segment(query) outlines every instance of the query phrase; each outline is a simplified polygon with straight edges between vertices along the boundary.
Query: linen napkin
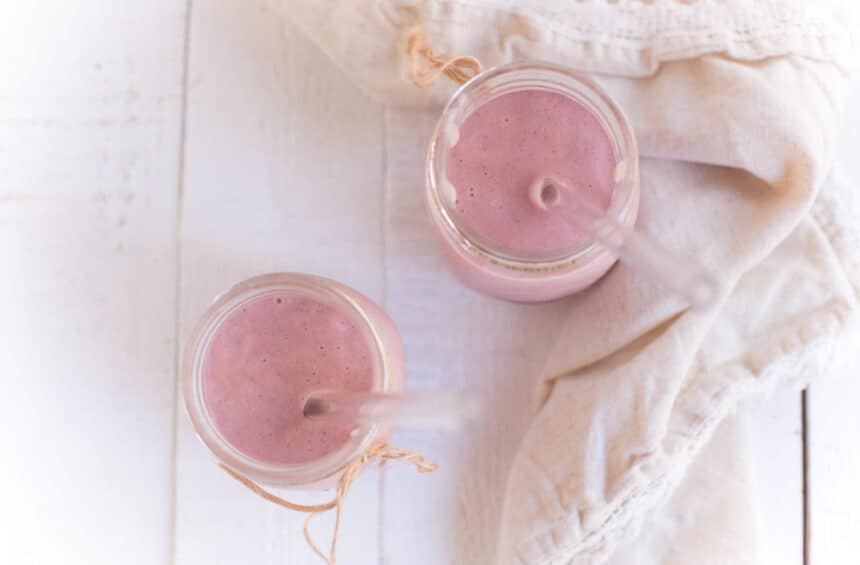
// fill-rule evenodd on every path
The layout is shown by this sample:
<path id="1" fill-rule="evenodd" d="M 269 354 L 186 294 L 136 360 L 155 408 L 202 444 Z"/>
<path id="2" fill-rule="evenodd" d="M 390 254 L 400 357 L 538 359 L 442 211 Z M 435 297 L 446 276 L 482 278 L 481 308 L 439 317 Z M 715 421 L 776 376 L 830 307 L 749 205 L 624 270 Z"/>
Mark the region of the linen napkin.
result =
<path id="1" fill-rule="evenodd" d="M 531 565 L 602 562 L 635 536 L 653 511 L 671 497 L 722 421 L 746 398 L 766 395 L 777 387 L 801 385 L 829 372 L 855 331 L 860 283 L 860 209 L 856 191 L 829 175 L 838 132 L 842 90 L 857 12 L 849 2 L 733 1 L 596 1 L 559 4 L 547 1 L 337 1 L 318 3 L 303 0 L 283 3 L 283 11 L 368 92 L 390 104 L 428 106 L 444 101 L 454 89 L 442 83 L 423 91 L 406 82 L 405 32 L 419 24 L 439 52 L 476 55 L 487 67 L 516 59 L 548 59 L 591 74 L 624 108 L 636 132 L 641 155 L 642 203 L 638 226 L 668 247 L 705 263 L 720 275 L 725 292 L 712 307 L 697 311 L 621 264 L 593 287 L 562 304 L 566 310 L 543 371 L 535 375 L 536 409 L 513 459 L 504 496 L 496 563 Z M 396 188 L 420 192 L 420 185 Z"/>

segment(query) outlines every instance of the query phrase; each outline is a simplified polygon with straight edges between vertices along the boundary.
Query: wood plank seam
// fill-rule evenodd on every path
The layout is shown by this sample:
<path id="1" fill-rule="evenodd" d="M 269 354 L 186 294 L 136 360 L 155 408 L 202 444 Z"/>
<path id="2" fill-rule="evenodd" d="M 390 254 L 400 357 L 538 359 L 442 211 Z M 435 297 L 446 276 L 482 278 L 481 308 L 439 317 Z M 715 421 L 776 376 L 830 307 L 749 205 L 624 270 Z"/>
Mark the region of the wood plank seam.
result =
<path id="1" fill-rule="evenodd" d="M 182 360 L 181 328 L 182 232 L 183 200 L 186 160 L 187 112 L 189 93 L 189 64 L 191 33 L 191 22 L 192 0 L 185 0 L 185 18 L 183 24 L 183 44 L 181 79 L 181 99 L 179 111 L 179 133 L 177 172 L 177 200 L 174 227 L 175 231 L 174 307 L 174 324 L 173 328 L 174 350 L 174 388 L 172 421 L 172 432 L 170 449 L 171 467 L 169 497 L 169 508 L 168 553 L 166 561 L 167 565 L 174 565 L 176 561 L 176 529 L 178 442 L 178 429 L 181 398 L 179 377 Z"/>
<path id="2" fill-rule="evenodd" d="M 391 187 L 389 170 L 390 156 L 389 134 L 390 130 L 390 107 L 386 105 L 383 112 L 383 125 L 382 129 L 383 135 L 382 145 L 383 149 L 382 161 L 383 173 L 383 184 L 381 213 L 382 237 L 382 267 L 383 271 L 381 301 L 381 307 L 387 311 L 388 307 L 389 282 L 388 255 L 389 249 L 388 244 L 389 218 Z M 385 515 L 384 511 L 385 503 L 385 491 L 386 467 L 381 467 L 378 472 L 378 487 L 377 536 L 377 551 L 380 565 L 384 565 L 386 560 L 384 551 L 385 541 L 384 531 Z"/>
<path id="3" fill-rule="evenodd" d="M 809 458 L 807 404 L 807 390 L 801 391 L 801 445 L 802 467 L 802 517 L 803 539 L 803 565 L 810 565 L 810 524 L 809 501 Z"/>

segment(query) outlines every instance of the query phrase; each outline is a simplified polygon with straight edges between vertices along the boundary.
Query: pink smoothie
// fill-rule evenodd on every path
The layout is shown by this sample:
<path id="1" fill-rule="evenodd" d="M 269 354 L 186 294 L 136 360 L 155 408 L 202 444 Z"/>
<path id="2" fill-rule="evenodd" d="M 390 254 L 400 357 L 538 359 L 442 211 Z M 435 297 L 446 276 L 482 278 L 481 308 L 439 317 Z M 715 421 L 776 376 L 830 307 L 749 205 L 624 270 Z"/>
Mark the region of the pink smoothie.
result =
<path id="1" fill-rule="evenodd" d="M 299 464 L 318 459 L 336 450 L 346 442 L 353 428 L 351 424 L 311 422 L 303 417 L 302 410 L 307 394 L 316 390 L 370 391 L 373 383 L 373 366 L 370 348 L 364 336 L 347 317 L 332 307 L 300 295 L 285 292 L 254 299 L 230 314 L 216 332 L 203 361 L 202 390 L 205 404 L 218 430 L 230 444 L 248 456 L 270 463 Z"/>
<path id="2" fill-rule="evenodd" d="M 614 184 L 614 170 L 616 163 L 612 143 L 597 118 L 580 103 L 562 94 L 538 90 L 523 90 L 502 95 L 486 103 L 470 114 L 460 126 L 456 143 L 449 151 L 447 159 L 447 177 L 456 192 L 455 206 L 460 221 L 474 235 L 493 248 L 527 256 L 564 251 L 577 243 L 582 234 L 565 219 L 565 208 L 576 206 L 575 198 L 566 198 L 549 214 L 535 208 L 529 197 L 529 186 L 543 176 L 553 176 L 606 209 L 610 205 Z"/>

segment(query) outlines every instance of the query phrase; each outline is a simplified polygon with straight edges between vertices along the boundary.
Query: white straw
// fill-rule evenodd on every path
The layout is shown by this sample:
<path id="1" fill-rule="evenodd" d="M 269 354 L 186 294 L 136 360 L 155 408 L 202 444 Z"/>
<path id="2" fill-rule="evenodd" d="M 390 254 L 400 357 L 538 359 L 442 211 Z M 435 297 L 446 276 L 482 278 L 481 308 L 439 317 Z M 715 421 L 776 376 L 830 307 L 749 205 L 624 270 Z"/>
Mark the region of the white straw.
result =
<path id="1" fill-rule="evenodd" d="M 588 237 L 616 253 L 621 260 L 656 280 L 668 288 L 681 295 L 697 306 L 705 306 L 715 301 L 719 293 L 719 283 L 717 278 L 710 270 L 693 260 L 671 252 L 639 230 L 633 228 L 608 215 L 582 194 L 577 193 L 563 182 L 553 177 L 546 176 L 538 179 L 529 187 L 529 198 L 536 208 L 545 211 L 553 210 L 566 198 L 576 198 L 576 206 L 565 207 L 565 219 L 584 231 Z"/>
<path id="2" fill-rule="evenodd" d="M 475 395 L 462 392 L 429 392 L 402 394 L 320 391 L 310 394 L 306 401 L 303 412 L 305 417 L 312 420 L 319 420 L 332 418 L 351 421 L 360 424 L 384 424 L 417 428 L 456 429 L 467 421 L 477 419 L 480 411 L 480 403 Z"/>

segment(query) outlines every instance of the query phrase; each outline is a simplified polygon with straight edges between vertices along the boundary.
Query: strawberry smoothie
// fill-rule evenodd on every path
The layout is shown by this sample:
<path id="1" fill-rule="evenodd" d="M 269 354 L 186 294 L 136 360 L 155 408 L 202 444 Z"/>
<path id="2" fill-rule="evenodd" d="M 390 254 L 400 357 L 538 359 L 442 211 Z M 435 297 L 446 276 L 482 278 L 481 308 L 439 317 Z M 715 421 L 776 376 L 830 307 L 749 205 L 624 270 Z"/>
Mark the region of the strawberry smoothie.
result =
<path id="1" fill-rule="evenodd" d="M 565 198 L 549 215 L 536 208 L 529 199 L 529 186 L 541 177 L 552 176 L 571 186 L 602 208 L 608 208 L 615 185 L 613 174 L 616 162 L 613 146 L 606 132 L 594 115 L 573 99 L 558 93 L 536 90 L 524 90 L 502 95 L 481 106 L 467 117 L 459 129 L 459 140 L 449 150 L 447 160 L 447 176 L 456 193 L 456 209 L 463 223 L 471 232 L 491 246 L 516 256 L 540 255 L 557 256 L 578 242 L 582 235 L 565 217 L 567 208 L 577 206 L 575 199 Z"/>
<path id="2" fill-rule="evenodd" d="M 355 427 L 340 421 L 325 423 L 304 419 L 302 410 L 307 394 L 319 390 L 370 391 L 373 384 L 373 368 L 367 341 L 351 321 L 332 307 L 301 296 L 279 293 L 259 298 L 244 305 L 225 319 L 210 343 L 203 365 L 203 393 L 205 404 L 218 430 L 233 446 L 247 455 L 266 462 L 296 464 L 318 459 L 343 445 Z"/>

